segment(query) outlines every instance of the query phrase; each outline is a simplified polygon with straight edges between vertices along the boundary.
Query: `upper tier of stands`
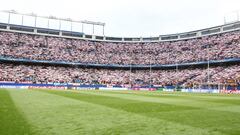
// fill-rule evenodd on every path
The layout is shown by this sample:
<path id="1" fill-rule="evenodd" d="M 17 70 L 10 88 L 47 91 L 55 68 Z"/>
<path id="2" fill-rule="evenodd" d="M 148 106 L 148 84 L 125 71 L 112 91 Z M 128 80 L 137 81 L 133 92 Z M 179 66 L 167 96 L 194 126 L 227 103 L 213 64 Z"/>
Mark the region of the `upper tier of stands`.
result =
<path id="1" fill-rule="evenodd" d="M 89 64 L 108 64 L 131 65 L 176 64 L 214 60 L 222 60 L 234 58 L 240 58 L 240 32 L 236 31 L 192 39 L 168 42 L 140 42 L 136 43 L 128 42 L 112 42 L 94 41 L 56 37 L 9 32 L 1 31 L 0 34 L 0 57 L 17 58 L 33 60 L 61 61 L 70 62 L 75 62 Z"/>

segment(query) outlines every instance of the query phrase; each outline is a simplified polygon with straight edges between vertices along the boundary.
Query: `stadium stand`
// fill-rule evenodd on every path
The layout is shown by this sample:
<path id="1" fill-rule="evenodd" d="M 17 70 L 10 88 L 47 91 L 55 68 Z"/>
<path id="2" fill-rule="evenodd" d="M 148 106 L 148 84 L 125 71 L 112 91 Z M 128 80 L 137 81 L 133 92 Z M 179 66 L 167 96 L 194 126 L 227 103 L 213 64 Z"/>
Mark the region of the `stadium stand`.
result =
<path id="1" fill-rule="evenodd" d="M 212 60 L 221 60 L 233 58 L 240 58 L 240 32 L 236 31 L 212 36 L 208 36 L 195 39 L 191 39 L 182 41 L 170 42 L 148 43 L 125 43 L 103 42 L 90 41 L 71 39 L 54 37 L 34 35 L 23 34 L 7 32 L 0 32 L 0 55 L 5 57 L 18 58 L 37 60 L 59 61 L 72 62 L 103 64 L 112 64 L 127 65 L 131 64 L 135 65 L 164 64 L 185 63 Z"/>
<path id="2" fill-rule="evenodd" d="M 232 64 L 226 64 L 221 65 L 221 63 L 230 59 L 240 59 L 240 31 L 235 31 L 206 36 L 190 39 L 176 41 L 154 42 L 115 42 L 97 41 L 59 37 L 47 35 L 29 34 L 18 32 L 12 32 L 0 31 L 0 55 L 1 61 L 4 59 L 10 59 L 33 60 L 39 62 L 64 62 L 70 65 L 73 63 L 105 65 L 110 65 L 107 69 L 99 67 L 95 68 L 72 66 L 46 65 L 41 66 L 37 65 L 25 64 L 16 62 L 8 64 L 3 61 L 0 65 L 0 81 L 4 82 L 47 83 L 69 83 L 92 84 L 98 84 L 119 86 L 130 85 L 148 85 L 150 84 L 162 86 L 170 86 L 180 85 L 186 87 L 190 87 L 196 84 L 202 83 L 221 84 L 229 84 L 229 81 L 239 89 L 240 68 L 239 61 Z M 205 66 L 191 67 L 191 63 L 188 68 L 174 69 L 155 69 L 150 72 L 149 69 L 133 69 L 131 70 L 111 68 L 111 65 L 128 66 L 136 66 L 163 65 L 175 64 L 179 65 L 193 62 L 198 64 L 205 61 Z M 206 61 L 219 60 L 218 65 L 211 66 L 208 70 L 206 67 Z"/>
<path id="3" fill-rule="evenodd" d="M 176 71 L 177 70 L 152 70 L 150 79 L 150 72 L 145 70 L 136 70 L 132 72 L 128 70 L 120 70 L 98 69 L 81 68 L 73 67 L 45 66 L 21 65 L 11 64 L 0 64 L 0 81 L 4 82 L 41 83 L 47 84 L 48 83 L 69 83 L 92 84 L 117 85 L 122 86 L 131 84 L 138 85 L 147 85 L 151 81 L 152 84 L 163 86 L 173 86 L 177 84 L 186 86 L 190 86 L 193 84 L 197 84 L 200 82 L 207 82 L 207 69 L 197 68 L 199 69 L 184 69 Z M 225 84 L 227 80 L 233 80 L 239 84 L 240 82 L 240 65 L 233 65 L 235 66 L 221 67 L 215 67 L 209 69 L 211 74 L 210 83 L 221 84 Z"/>

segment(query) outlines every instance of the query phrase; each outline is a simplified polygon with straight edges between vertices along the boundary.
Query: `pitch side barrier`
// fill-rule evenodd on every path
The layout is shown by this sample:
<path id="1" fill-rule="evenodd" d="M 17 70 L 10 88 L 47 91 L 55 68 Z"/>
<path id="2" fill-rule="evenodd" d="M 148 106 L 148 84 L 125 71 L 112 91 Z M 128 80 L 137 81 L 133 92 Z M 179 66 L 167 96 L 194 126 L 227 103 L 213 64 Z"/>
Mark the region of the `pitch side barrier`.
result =
<path id="1" fill-rule="evenodd" d="M 0 82 L 0 88 L 6 88 L 23 89 L 60 89 L 65 90 L 69 89 L 76 90 L 143 90 L 154 91 L 158 89 L 160 87 L 151 86 L 153 87 L 145 86 L 133 87 L 133 88 L 129 86 L 124 86 L 112 85 L 110 86 L 98 84 L 95 85 L 91 84 L 87 85 L 85 84 L 67 83 L 63 84 L 59 83 L 43 84 L 24 83 L 6 82 Z"/>
<path id="2" fill-rule="evenodd" d="M 182 89 L 182 92 L 193 93 L 217 93 L 232 94 L 240 94 L 240 89 L 225 90 L 213 89 Z"/>
<path id="3" fill-rule="evenodd" d="M 76 84 L 70 83 L 62 84 L 58 83 L 44 84 L 22 83 L 8 82 L 0 82 L 0 88 L 4 88 L 21 89 L 52 89 L 69 90 L 67 89 L 74 90 L 126 90 L 145 91 L 160 91 L 171 92 L 178 91 L 192 93 L 224 93 L 231 94 L 229 93 L 236 94 L 240 94 L 240 90 L 239 86 L 237 89 L 230 90 L 208 89 L 190 89 L 192 88 L 186 89 L 178 89 L 174 87 L 176 86 L 164 86 L 166 87 L 158 86 L 153 86 L 155 85 L 149 86 L 137 86 L 132 87 L 128 86 L 113 86 L 115 85 L 110 86 L 98 84 L 94 85 L 88 84 L 90 85 L 82 84 Z"/>
<path id="4" fill-rule="evenodd" d="M 240 94 L 240 89 L 236 89 L 238 90 L 220 90 L 220 93 L 231 94 Z"/>
<path id="5" fill-rule="evenodd" d="M 60 83 L 43 84 L 24 83 L 20 83 L 8 82 L 1 82 L 0 84 L 0 88 L 11 88 L 28 89 L 61 89 L 65 90 L 67 89 L 84 90 L 97 90 L 101 88 L 107 88 L 107 86 L 105 85 L 89 85 L 81 84 L 65 83 L 66 84 Z"/>
<path id="6" fill-rule="evenodd" d="M 224 93 L 231 94 L 229 93 L 236 94 L 240 94 L 240 86 L 233 88 L 224 90 L 220 89 L 208 88 L 184 88 L 173 86 L 165 86 L 163 87 L 159 87 L 155 90 L 159 91 L 172 92 L 179 91 L 187 93 Z"/>
<path id="7" fill-rule="evenodd" d="M 43 88 L 48 89 L 67 89 L 68 87 L 68 85 L 64 85 L 50 84 L 40 84 L 24 83 L 17 83 L 5 82 L 1 82 L 0 84 L 0 88 L 7 88 L 22 89 L 36 89 L 40 88 L 39 89 Z"/>
<path id="8" fill-rule="evenodd" d="M 220 90 L 218 89 L 183 89 L 180 91 L 184 92 L 193 93 L 220 93 Z"/>
<path id="9" fill-rule="evenodd" d="M 23 89 L 60 89 L 65 90 L 69 89 L 78 90 L 98 90 L 102 89 L 103 90 L 108 88 L 107 85 L 100 85 L 102 84 L 96 85 L 77 84 L 71 83 L 64 83 L 66 84 L 60 83 L 43 84 L 24 83 L 7 82 L 0 82 L 0 88 L 6 88 Z M 113 87 L 108 89 L 116 89 L 120 90 L 124 88 L 117 88 Z"/>

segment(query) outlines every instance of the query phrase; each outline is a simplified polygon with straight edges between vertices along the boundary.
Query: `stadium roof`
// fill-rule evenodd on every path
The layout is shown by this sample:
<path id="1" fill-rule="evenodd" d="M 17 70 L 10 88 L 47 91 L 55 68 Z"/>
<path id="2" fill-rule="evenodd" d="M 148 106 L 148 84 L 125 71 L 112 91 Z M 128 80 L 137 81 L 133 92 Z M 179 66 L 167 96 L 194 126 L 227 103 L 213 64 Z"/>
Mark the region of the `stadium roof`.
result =
<path id="1" fill-rule="evenodd" d="M 27 0 L 22 1 L 16 0 L 10 0 L 6 1 L 1 1 L 0 10 L 6 10 L 13 9 L 22 13 L 34 13 L 40 16 L 49 16 L 61 18 L 70 18 L 74 20 L 90 20 L 94 22 L 104 22 L 108 25 L 105 30 L 106 35 L 113 36 L 121 36 L 128 37 L 143 36 L 147 37 L 151 36 L 185 32 L 224 24 L 224 16 L 226 22 L 227 22 L 239 19 L 238 17 L 240 1 L 238 0 L 200 0 L 196 1 L 190 0 L 171 0 L 167 1 L 159 0 L 118 0 L 114 1 L 110 0 L 90 0 L 86 1 L 78 0 L 60 0 L 62 1 L 54 0 L 41 0 L 37 1 Z M 92 27 L 90 26 L 85 29 L 86 33 L 92 33 Z M 102 34 L 102 28 L 95 27 L 96 33 Z M 87 24 L 90 21 L 86 21 Z"/>

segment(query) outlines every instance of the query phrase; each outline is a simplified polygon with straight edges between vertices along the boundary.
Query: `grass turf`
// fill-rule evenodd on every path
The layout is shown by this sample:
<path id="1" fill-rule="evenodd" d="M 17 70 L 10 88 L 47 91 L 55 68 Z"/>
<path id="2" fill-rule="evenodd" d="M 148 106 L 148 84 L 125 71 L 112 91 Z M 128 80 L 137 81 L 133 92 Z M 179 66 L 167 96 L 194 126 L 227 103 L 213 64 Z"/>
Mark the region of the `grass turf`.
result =
<path id="1" fill-rule="evenodd" d="M 202 94 L 176 93 L 150 92 L 118 91 L 65 91 L 43 90 L 0 90 L 0 126 L 0 134 L 34 134 L 38 135 L 53 134 L 73 135 L 84 134 L 144 134 L 151 134 L 192 135 L 238 135 L 240 132 L 240 95 Z"/>
<path id="2" fill-rule="evenodd" d="M 4 89 L 0 90 L 0 135 L 17 135 L 15 134 L 24 135 L 29 135 L 34 133 L 30 131 L 30 126 L 27 122 L 14 104 L 7 90 L 2 90 Z"/>

